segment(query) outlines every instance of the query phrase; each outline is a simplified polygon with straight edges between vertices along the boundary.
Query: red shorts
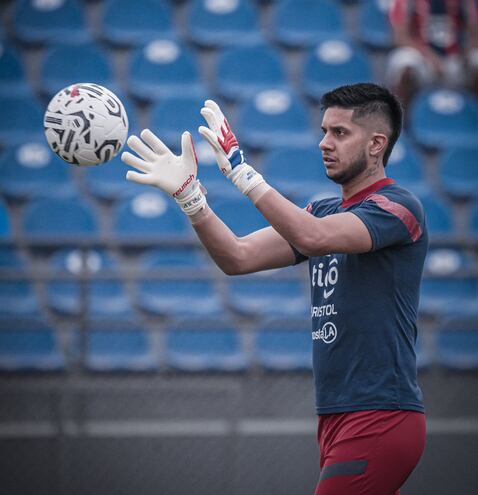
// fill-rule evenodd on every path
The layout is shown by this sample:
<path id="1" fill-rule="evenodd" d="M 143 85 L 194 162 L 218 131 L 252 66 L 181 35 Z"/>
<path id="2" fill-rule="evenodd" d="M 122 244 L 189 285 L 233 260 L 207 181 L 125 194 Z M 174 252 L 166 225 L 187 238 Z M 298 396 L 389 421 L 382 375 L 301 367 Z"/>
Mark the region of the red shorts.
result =
<path id="1" fill-rule="evenodd" d="M 320 448 L 320 464 L 321 472 L 315 495 L 399 495 L 399 490 L 416 466 L 422 454 L 425 444 L 425 415 L 419 412 L 399 410 L 388 411 L 370 410 L 347 413 L 323 415 L 319 416 L 318 436 Z"/>

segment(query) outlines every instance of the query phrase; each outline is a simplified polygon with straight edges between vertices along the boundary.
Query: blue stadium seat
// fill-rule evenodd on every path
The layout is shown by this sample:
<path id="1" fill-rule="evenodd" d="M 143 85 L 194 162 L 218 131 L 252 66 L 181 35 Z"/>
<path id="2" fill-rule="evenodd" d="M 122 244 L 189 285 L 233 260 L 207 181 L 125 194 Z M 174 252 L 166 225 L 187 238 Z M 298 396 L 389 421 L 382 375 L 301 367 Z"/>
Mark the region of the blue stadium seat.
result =
<path id="1" fill-rule="evenodd" d="M 190 39 L 197 44 L 208 47 L 215 47 L 235 45 L 252 45 L 261 41 L 261 37 L 258 24 L 258 14 L 254 5 L 250 0 L 192 0 L 189 6 L 186 32 Z"/>
<path id="2" fill-rule="evenodd" d="M 423 314 L 433 316 L 478 315 L 478 280 L 472 277 L 464 278 L 451 278 L 425 278 L 422 282 L 420 296 L 420 300 L 419 311 Z"/>
<path id="3" fill-rule="evenodd" d="M 0 270 L 6 269 L 7 270 L 14 270 L 18 272 L 21 272 L 25 270 L 25 264 L 22 258 L 14 247 L 8 246 L 0 246 Z"/>
<path id="4" fill-rule="evenodd" d="M 104 328 L 92 326 L 86 330 L 86 352 L 84 358 L 84 364 L 88 370 L 96 372 L 139 372 L 154 371 L 159 368 L 159 358 L 158 353 L 153 343 L 151 334 L 148 330 L 137 326 L 130 326 L 121 329 L 122 323 L 121 321 L 118 329 Z"/>
<path id="5" fill-rule="evenodd" d="M 457 319 L 452 319 L 444 323 L 437 333 L 436 338 L 436 350 L 437 360 L 439 364 L 447 368 L 459 371 L 474 370 L 478 370 L 478 319 L 476 318 L 470 320 L 459 318 Z"/>
<path id="6" fill-rule="evenodd" d="M 417 150 L 411 141 L 403 133 L 394 147 L 385 170 L 387 176 L 396 180 L 399 185 L 414 192 L 415 194 L 424 195 L 430 193 L 430 186 L 426 179 L 424 172 L 424 167 Z"/>
<path id="7" fill-rule="evenodd" d="M 0 240 L 5 240 L 10 238 L 12 234 L 10 218 L 8 210 L 6 206 L 0 198 Z"/>
<path id="8" fill-rule="evenodd" d="M 410 114 L 410 126 L 413 136 L 420 145 L 429 149 L 446 150 L 453 147 L 476 148 L 476 143 L 478 139 L 478 104 L 474 97 L 465 92 L 440 88 L 422 90 L 415 96 L 411 103 Z"/>
<path id="9" fill-rule="evenodd" d="M 429 249 L 426 256 L 424 269 L 426 273 L 435 276 L 452 276 L 466 273 L 471 269 L 473 269 L 473 261 L 470 255 L 461 249 L 451 247 L 447 248 L 441 247 L 435 247 Z"/>
<path id="10" fill-rule="evenodd" d="M 49 265 L 52 276 L 60 275 L 59 276 L 71 275 L 72 280 L 54 279 L 47 284 L 46 291 L 46 300 L 49 308 L 59 314 L 72 316 L 79 315 L 82 310 L 82 289 L 78 277 L 84 274 L 88 274 L 93 275 L 102 271 L 115 269 L 117 265 L 114 260 L 107 252 L 95 250 L 90 250 L 83 253 L 81 250 L 68 248 L 59 250 L 52 255 Z M 91 305 L 102 304 L 102 298 L 98 296 L 100 300 L 92 303 L 91 299 L 96 296 L 90 293 L 90 289 L 89 282 L 85 282 L 85 303 L 91 313 Z M 120 290 L 120 294 L 124 300 L 124 295 Z"/>
<path id="11" fill-rule="evenodd" d="M 101 18 L 101 35 L 106 41 L 115 45 L 130 46 L 145 44 L 159 37 L 166 38 L 175 38 L 175 32 L 172 20 L 172 13 L 167 1 L 159 0 L 141 0 L 141 2 L 133 2 L 130 0 L 106 0 Z"/>
<path id="12" fill-rule="evenodd" d="M 393 47 L 393 35 L 388 13 L 388 9 L 390 2 L 382 0 L 361 0 L 361 4 L 359 8 L 358 17 L 358 30 L 357 34 L 359 41 L 374 49 L 387 50 Z"/>
<path id="13" fill-rule="evenodd" d="M 478 153 L 478 149 L 475 142 L 475 147 L 470 149 L 460 148 L 454 148 L 450 149 L 441 156 L 439 163 L 439 171 L 440 185 L 443 191 L 448 194 L 457 199 L 478 199 L 478 166 L 476 160 Z"/>
<path id="14" fill-rule="evenodd" d="M 243 236 L 268 226 L 268 223 L 251 202 L 244 201 L 244 198 L 231 198 L 227 199 L 220 199 L 210 202 L 212 208 L 222 221 L 238 236 Z"/>
<path id="15" fill-rule="evenodd" d="M 0 280 L 0 319 L 4 320 L 13 321 L 20 318 L 41 318 L 41 308 L 32 283 L 28 280 Z"/>
<path id="16" fill-rule="evenodd" d="M 4 372 L 23 372 L 27 371 L 44 372 L 63 371 L 66 366 L 65 358 L 60 348 L 58 336 L 54 329 L 42 323 L 34 323 L 25 328 L 15 328 L 15 324 L 10 328 L 4 328 L 0 329 L 0 370 Z"/>
<path id="17" fill-rule="evenodd" d="M 86 26 L 84 5 L 78 0 L 37 1 L 31 0 L 18 0 L 15 4 L 13 15 L 13 28 L 15 36 L 23 42 L 31 44 L 56 42 L 64 44 L 82 43 L 90 38 Z"/>
<path id="18" fill-rule="evenodd" d="M 159 192 L 151 190 L 118 202 L 113 211 L 113 230 L 118 239 L 123 243 L 136 243 L 139 239 L 148 240 L 164 238 L 182 238 L 191 236 L 192 230 L 188 221 L 176 205 L 168 198 Z"/>
<path id="19" fill-rule="evenodd" d="M 230 328 L 204 330 L 195 328 L 191 329 L 182 329 L 174 328 L 166 331 L 165 354 L 165 360 L 169 367 L 182 371 L 191 372 L 204 372 L 208 371 L 229 372 L 243 371 L 247 368 L 248 359 L 243 349 L 239 332 Z"/>
<path id="20" fill-rule="evenodd" d="M 312 342 L 309 321 L 308 325 L 299 328 L 288 326 L 284 328 L 272 328 L 266 327 L 258 329 L 255 335 L 254 344 L 254 349 L 255 361 L 262 367 L 268 370 L 283 371 L 289 371 L 312 370 Z"/>
<path id="21" fill-rule="evenodd" d="M 137 306 L 144 311 L 157 315 L 173 317 L 178 319 L 191 318 L 213 318 L 220 317 L 223 312 L 223 307 L 219 296 L 212 281 L 208 280 L 190 279 L 171 279 L 169 280 L 150 280 L 142 282 L 138 285 L 136 301 Z"/>
<path id="22" fill-rule="evenodd" d="M 310 301 L 306 294 L 302 283 L 295 280 L 278 280 L 271 277 L 253 277 L 247 276 L 245 277 L 235 278 L 228 283 L 228 296 L 227 303 L 232 309 L 238 313 L 249 316 L 271 317 L 272 316 L 277 317 L 300 318 L 310 313 Z"/>
<path id="23" fill-rule="evenodd" d="M 31 89 L 26 78 L 25 70 L 23 62 L 21 58 L 14 48 L 0 39 L 0 95 L 5 96 L 22 96 L 31 94 Z"/>
<path id="24" fill-rule="evenodd" d="M 205 125 L 205 121 L 200 114 L 200 110 L 204 103 L 206 97 L 193 97 L 185 96 L 181 97 L 168 98 L 154 104 L 151 110 L 151 127 L 164 143 L 174 151 L 179 152 L 182 131 L 189 130 L 191 133 L 195 142 L 199 142 L 202 139 L 196 129 L 201 125 Z"/>
<path id="25" fill-rule="evenodd" d="M 232 47 L 219 54 L 215 76 L 217 91 L 222 97 L 231 100 L 240 100 L 252 97 L 260 91 L 271 88 L 286 89 L 287 85 L 286 77 L 281 58 L 275 50 L 267 45 L 248 47 Z"/>
<path id="26" fill-rule="evenodd" d="M 279 0 L 276 5 L 272 28 L 272 35 L 275 40 L 287 46 L 296 47 L 307 47 L 312 46 L 321 40 L 342 35 L 345 37 L 341 15 L 340 8 L 336 3 L 329 0 Z"/>
<path id="27" fill-rule="evenodd" d="M 44 142 L 29 142 L 13 147 L 8 147 L 0 157 L 0 192 L 8 197 L 19 200 L 23 200 L 44 197 L 68 198 L 74 195 L 76 191 L 70 172 L 70 166 L 54 154 Z"/>
<path id="28" fill-rule="evenodd" d="M 267 149 L 286 146 L 293 142 L 295 146 L 311 146 L 317 143 L 317 139 L 312 132 L 310 119 L 306 108 L 298 98 L 292 92 L 277 90 L 266 90 L 259 93 L 253 98 L 246 100 L 240 108 L 237 129 L 238 138 L 242 145 L 257 149 Z"/>
<path id="29" fill-rule="evenodd" d="M 95 197 L 101 200 L 112 201 L 128 198 L 144 191 L 144 187 L 135 183 L 125 179 L 127 171 L 133 169 L 122 162 L 120 157 L 121 152 L 107 163 L 100 165 L 102 166 L 85 167 L 84 174 L 84 180 L 88 191 Z"/>
<path id="30" fill-rule="evenodd" d="M 210 263 L 198 250 L 194 250 L 190 248 L 185 248 L 181 249 L 177 247 L 171 248 L 156 248 L 150 249 L 143 253 L 140 259 L 140 268 L 148 274 L 151 270 L 160 269 L 171 269 L 177 271 L 182 269 L 187 270 L 192 270 L 196 273 L 203 268 L 207 268 Z"/>
<path id="31" fill-rule="evenodd" d="M 431 194 L 427 194 L 419 197 L 423 205 L 426 217 L 427 225 L 430 236 L 452 237 L 455 233 L 452 211 L 440 198 Z"/>
<path id="32" fill-rule="evenodd" d="M 40 68 L 40 74 L 41 88 L 47 95 L 52 96 L 62 89 L 74 83 L 91 82 L 104 86 L 114 92 L 116 91 L 111 64 L 105 52 L 96 43 L 85 43 L 80 45 L 75 46 L 60 44 L 50 47 L 46 52 Z"/>
<path id="33" fill-rule="evenodd" d="M 472 209 L 471 214 L 471 220 L 470 227 L 471 235 L 476 238 L 478 238 L 478 203 L 477 201 Z M 1 221 L 0 219 L 0 223 L 1 225 Z"/>
<path id="34" fill-rule="evenodd" d="M 89 283 L 88 290 L 88 294 L 86 311 L 89 319 L 96 320 L 128 318 L 133 319 L 135 315 L 129 295 L 123 282 L 119 280 L 94 280 Z"/>
<path id="35" fill-rule="evenodd" d="M 285 195 L 293 198 L 305 196 L 309 197 L 320 191 L 336 192 L 337 188 L 326 176 L 321 153 L 318 146 L 307 148 L 281 148 L 270 151 L 265 155 L 262 169 L 267 181 Z"/>
<path id="36" fill-rule="evenodd" d="M 335 38 L 331 38 L 320 42 L 317 46 L 309 50 L 304 63 L 303 74 L 303 87 L 305 94 L 316 100 L 320 100 L 323 94 L 339 86 L 372 80 L 373 76 L 370 62 L 367 53 L 351 42 Z"/>
<path id="37" fill-rule="evenodd" d="M 153 101 L 171 97 L 194 96 L 203 96 L 204 88 L 199 73 L 197 62 L 193 53 L 184 46 L 172 40 L 162 39 L 155 39 L 145 46 L 136 49 L 132 56 L 128 69 L 128 84 L 129 92 L 138 99 L 146 101 Z"/>
<path id="38" fill-rule="evenodd" d="M 0 107 L 2 110 L 2 117 L 0 120 L 0 146 L 4 147 L 18 145 L 27 141 L 38 140 L 44 139 L 43 120 L 43 112 L 36 99 L 24 96 L 25 97 L 0 97 Z"/>
<path id="39" fill-rule="evenodd" d="M 26 238 L 32 240 L 86 240 L 95 238 L 98 233 L 98 228 L 96 218 L 94 212 L 89 205 L 82 198 L 78 197 L 73 199 L 40 199 L 31 201 L 27 204 L 23 213 L 23 233 Z"/>

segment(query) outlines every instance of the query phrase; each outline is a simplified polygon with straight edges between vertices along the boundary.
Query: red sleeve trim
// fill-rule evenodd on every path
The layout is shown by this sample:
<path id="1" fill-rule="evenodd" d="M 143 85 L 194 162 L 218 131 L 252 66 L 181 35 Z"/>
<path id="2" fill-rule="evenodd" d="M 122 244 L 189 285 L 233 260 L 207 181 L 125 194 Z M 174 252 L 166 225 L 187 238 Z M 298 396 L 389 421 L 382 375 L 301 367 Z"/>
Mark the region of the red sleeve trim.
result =
<path id="1" fill-rule="evenodd" d="M 366 199 L 373 201 L 381 208 L 399 218 L 406 227 L 410 235 L 413 242 L 417 241 L 422 234 L 422 229 L 416 217 L 405 206 L 393 201 L 382 195 L 376 194 L 372 194 Z"/>

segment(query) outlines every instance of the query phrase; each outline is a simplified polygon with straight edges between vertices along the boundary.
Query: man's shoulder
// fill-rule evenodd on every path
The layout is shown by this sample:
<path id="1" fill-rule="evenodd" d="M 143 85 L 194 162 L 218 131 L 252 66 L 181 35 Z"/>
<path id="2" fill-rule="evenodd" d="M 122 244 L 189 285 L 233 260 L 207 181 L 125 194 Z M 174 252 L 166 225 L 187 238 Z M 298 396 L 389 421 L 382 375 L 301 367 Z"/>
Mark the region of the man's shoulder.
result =
<path id="1" fill-rule="evenodd" d="M 408 210 L 420 221 L 422 221 L 424 217 L 424 211 L 423 206 L 419 198 L 409 190 L 402 187 L 395 183 L 391 183 L 371 194 L 365 198 L 365 202 L 373 202 L 386 209 L 397 209 L 404 208 Z"/>

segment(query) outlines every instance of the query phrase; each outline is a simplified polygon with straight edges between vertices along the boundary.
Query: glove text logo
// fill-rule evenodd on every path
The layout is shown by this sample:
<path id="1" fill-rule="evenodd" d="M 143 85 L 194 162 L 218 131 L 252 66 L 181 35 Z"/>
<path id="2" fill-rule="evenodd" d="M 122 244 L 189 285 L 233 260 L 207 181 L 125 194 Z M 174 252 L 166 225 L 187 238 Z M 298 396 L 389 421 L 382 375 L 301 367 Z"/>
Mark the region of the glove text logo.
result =
<path id="1" fill-rule="evenodd" d="M 194 180 L 194 175 L 190 174 L 188 178 L 182 185 L 173 195 L 173 197 L 176 197 L 183 192 L 186 187 Z"/>

